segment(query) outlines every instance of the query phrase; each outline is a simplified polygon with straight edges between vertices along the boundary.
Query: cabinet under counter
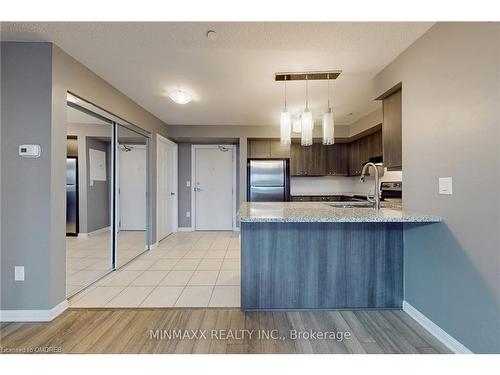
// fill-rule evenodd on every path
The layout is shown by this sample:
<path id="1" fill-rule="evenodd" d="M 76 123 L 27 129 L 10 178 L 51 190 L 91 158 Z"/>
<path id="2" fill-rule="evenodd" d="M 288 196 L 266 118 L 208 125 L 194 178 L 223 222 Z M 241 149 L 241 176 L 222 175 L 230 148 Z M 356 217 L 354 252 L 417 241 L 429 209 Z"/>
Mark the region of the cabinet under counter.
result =
<path id="1" fill-rule="evenodd" d="M 403 224 L 423 225 L 442 221 L 440 217 L 399 210 L 363 208 L 336 208 L 321 202 L 275 202 L 271 203 L 243 203 L 238 214 L 241 225 L 241 310 L 273 310 L 356 309 L 401 309 L 403 298 Z"/>

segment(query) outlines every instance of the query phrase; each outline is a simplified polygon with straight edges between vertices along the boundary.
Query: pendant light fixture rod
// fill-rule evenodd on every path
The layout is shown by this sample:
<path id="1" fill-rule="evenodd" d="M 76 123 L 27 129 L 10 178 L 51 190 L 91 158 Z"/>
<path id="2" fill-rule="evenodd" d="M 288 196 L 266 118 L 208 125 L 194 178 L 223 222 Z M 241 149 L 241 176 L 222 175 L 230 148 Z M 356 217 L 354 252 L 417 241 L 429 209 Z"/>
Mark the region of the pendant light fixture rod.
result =
<path id="1" fill-rule="evenodd" d="M 284 91 L 284 105 L 285 103 L 284 107 L 285 113 L 287 110 L 287 80 L 285 76 Z"/>
<path id="2" fill-rule="evenodd" d="M 327 84 L 327 88 L 328 104 L 328 108 L 330 108 L 330 83 L 329 85 L 330 80 L 328 76 Z"/>
<path id="3" fill-rule="evenodd" d="M 306 75 L 306 111 L 308 108 L 308 75 Z"/>

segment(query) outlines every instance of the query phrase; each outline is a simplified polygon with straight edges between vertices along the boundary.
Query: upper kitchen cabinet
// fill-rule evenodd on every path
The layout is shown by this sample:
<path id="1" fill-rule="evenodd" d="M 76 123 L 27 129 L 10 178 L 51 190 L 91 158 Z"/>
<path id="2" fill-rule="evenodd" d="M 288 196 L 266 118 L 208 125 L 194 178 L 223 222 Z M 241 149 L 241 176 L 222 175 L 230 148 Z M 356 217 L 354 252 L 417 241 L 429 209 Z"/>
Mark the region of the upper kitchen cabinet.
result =
<path id="1" fill-rule="evenodd" d="M 317 162 L 320 158 L 318 152 L 320 151 L 318 147 L 314 144 L 310 146 L 301 146 L 300 143 L 292 143 L 291 147 L 290 164 L 290 170 L 292 176 L 315 176 L 322 175 L 320 169 L 317 164 Z"/>
<path id="2" fill-rule="evenodd" d="M 402 166 L 402 104 L 401 97 L 402 92 L 400 88 L 397 91 L 383 98 L 383 160 L 384 166 L 391 170 L 401 170 Z"/>
<path id="3" fill-rule="evenodd" d="M 250 140 L 248 143 L 248 158 L 290 158 L 290 145 L 282 145 L 279 140 L 261 139 L 263 140 Z"/>
<path id="4" fill-rule="evenodd" d="M 369 136 L 369 147 L 370 157 L 383 156 L 383 134 L 381 130 L 379 131 L 374 133 Z"/>
<path id="5" fill-rule="evenodd" d="M 271 158 L 289 158 L 290 156 L 290 145 L 284 145 L 278 140 L 271 140 L 270 143 L 270 152 Z"/>
<path id="6" fill-rule="evenodd" d="M 283 145 L 277 140 L 264 139 L 260 140 L 250 140 L 249 145 L 248 154 L 250 158 L 290 158 L 290 172 L 291 176 L 355 176 L 360 175 L 364 164 L 372 158 L 382 156 L 382 131 L 379 130 L 349 143 L 336 143 L 333 145 L 323 145 L 322 143 L 316 142 L 309 146 L 301 146 L 301 144 L 295 142 L 290 145 Z"/>
<path id="7" fill-rule="evenodd" d="M 253 158 L 269 158 L 271 157 L 270 150 L 271 152 L 270 145 L 271 140 L 250 140 L 248 143 L 248 157 Z"/>
<path id="8" fill-rule="evenodd" d="M 347 155 L 347 144 L 338 144 L 325 146 L 320 143 L 314 143 L 310 146 L 301 146 L 300 143 L 293 143 L 291 146 L 290 167 L 292 176 L 315 176 L 338 175 L 340 176 L 348 174 Z"/>
<path id="9" fill-rule="evenodd" d="M 377 132 L 367 135 L 348 144 L 349 174 L 351 176 L 355 176 L 360 175 L 364 164 L 373 158 L 382 156 L 382 131 L 377 131 Z"/>
<path id="10" fill-rule="evenodd" d="M 304 148 L 298 143 L 292 143 L 290 150 L 290 174 L 293 176 L 304 176 L 308 175 L 308 166 L 310 162 L 310 158 L 312 155 L 312 148 L 309 146 Z"/>
<path id="11" fill-rule="evenodd" d="M 290 175 L 292 176 L 296 176 L 300 175 L 301 168 L 300 151 L 300 144 L 294 143 L 293 142 L 290 146 Z"/>
<path id="12" fill-rule="evenodd" d="M 336 144 L 327 146 L 323 146 L 326 150 L 327 157 L 326 168 L 326 175 L 346 176 L 349 174 L 348 163 L 348 143 L 338 143 Z"/>
<path id="13" fill-rule="evenodd" d="M 351 142 L 348 147 L 348 160 L 349 176 L 353 176 L 361 174 L 362 164 L 363 162 L 361 154 L 362 153 L 361 148 L 361 143 L 359 139 L 358 140 Z"/>

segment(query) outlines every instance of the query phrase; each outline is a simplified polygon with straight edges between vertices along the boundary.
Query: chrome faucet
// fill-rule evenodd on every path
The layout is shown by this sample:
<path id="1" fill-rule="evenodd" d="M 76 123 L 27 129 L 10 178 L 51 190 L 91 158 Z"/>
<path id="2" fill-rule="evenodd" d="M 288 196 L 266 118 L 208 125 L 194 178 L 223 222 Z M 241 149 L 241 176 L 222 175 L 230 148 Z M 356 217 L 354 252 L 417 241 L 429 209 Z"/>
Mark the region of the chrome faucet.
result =
<path id="1" fill-rule="evenodd" d="M 380 190 L 379 179 L 379 172 L 377 167 L 374 163 L 370 162 L 367 162 L 363 167 L 360 178 L 361 182 L 365 182 L 365 175 L 369 172 L 369 168 L 372 167 L 375 171 L 375 182 L 374 197 L 367 196 L 367 200 L 372 203 L 374 204 L 374 208 L 378 210 L 380 209 L 380 193 L 379 188 Z"/>

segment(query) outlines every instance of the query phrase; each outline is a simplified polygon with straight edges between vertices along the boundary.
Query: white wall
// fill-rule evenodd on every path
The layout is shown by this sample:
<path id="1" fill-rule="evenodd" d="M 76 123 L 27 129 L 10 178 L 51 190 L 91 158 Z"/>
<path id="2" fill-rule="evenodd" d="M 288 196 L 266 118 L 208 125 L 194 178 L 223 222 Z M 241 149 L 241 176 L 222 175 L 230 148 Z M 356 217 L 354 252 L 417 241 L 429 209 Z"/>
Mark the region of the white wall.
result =
<path id="1" fill-rule="evenodd" d="M 354 177 L 323 176 L 324 177 L 291 177 L 290 185 L 291 189 L 291 195 L 331 195 L 352 193 Z"/>

